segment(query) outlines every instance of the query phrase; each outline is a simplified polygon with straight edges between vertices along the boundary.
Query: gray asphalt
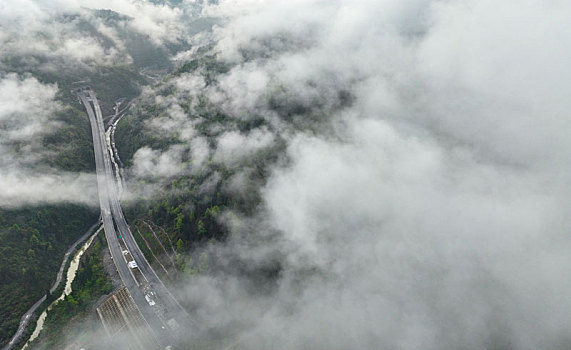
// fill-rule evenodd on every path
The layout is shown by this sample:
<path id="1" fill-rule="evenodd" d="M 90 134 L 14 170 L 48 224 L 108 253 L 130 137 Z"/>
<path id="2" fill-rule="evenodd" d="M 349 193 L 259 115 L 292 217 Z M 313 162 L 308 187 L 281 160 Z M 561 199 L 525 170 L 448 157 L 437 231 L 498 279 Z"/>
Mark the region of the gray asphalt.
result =
<path id="1" fill-rule="evenodd" d="M 101 219 L 96 223 L 90 227 L 86 233 L 76 240 L 68 249 L 64 255 L 61 265 L 56 277 L 56 280 L 50 288 L 50 293 L 54 293 L 58 287 L 62 280 L 64 270 L 70 255 L 75 251 L 77 246 L 89 238 L 101 224 Z M 22 317 L 17 331 L 7 345 L 2 348 L 2 350 L 11 350 L 21 339 L 31 320 L 33 315 L 41 304 L 46 300 L 46 295 L 45 295 L 37 301 Z"/>
<path id="2" fill-rule="evenodd" d="M 79 92 L 79 96 L 87 111 L 90 121 L 92 132 L 96 162 L 98 186 L 103 222 L 110 251 L 120 276 L 140 311 L 152 330 L 157 341 L 163 348 L 174 343 L 177 336 L 183 331 L 186 336 L 192 328 L 192 322 L 186 311 L 182 308 L 160 280 L 142 253 L 133 236 L 124 217 L 120 204 L 110 158 L 105 141 L 105 130 L 101 110 L 94 92 L 88 88 Z M 150 289 L 154 291 L 158 300 L 157 304 L 161 306 L 160 310 L 156 307 L 152 307 L 147 303 L 143 290 L 139 288 L 122 254 L 119 238 L 123 240 L 125 245 L 137 263 L 142 274 L 149 283 Z M 180 326 L 180 330 L 172 330 L 164 322 L 173 318 Z"/>
<path id="3" fill-rule="evenodd" d="M 108 154 L 105 145 L 104 132 L 101 118 L 96 118 L 95 107 L 96 103 L 92 103 L 88 100 L 96 101 L 92 96 L 91 90 L 79 92 L 79 96 L 87 111 L 91 127 L 93 139 L 97 178 L 101 212 L 106 238 L 111 255 L 116 266 L 120 277 L 141 313 L 152 329 L 161 329 L 161 323 L 146 301 L 143 293 L 139 288 L 124 259 L 111 213 L 109 195 L 109 179 L 112 179 L 109 173 L 110 169 L 109 158 L 104 156 Z M 158 342 L 163 343 L 166 341 L 159 341 L 159 339 L 164 337 L 159 333 L 154 335 Z"/>
<path id="4" fill-rule="evenodd" d="M 196 327 L 187 313 L 171 294 L 157 275 L 137 244 L 127 223 L 121 208 L 116 184 L 113 172 L 109 153 L 105 151 L 106 165 L 106 170 L 108 177 L 109 198 L 111 207 L 112 215 L 115 221 L 118 230 L 121 234 L 124 242 L 134 259 L 137 263 L 140 270 L 145 277 L 165 308 L 166 313 L 165 317 L 167 320 L 173 318 L 185 332 L 189 332 Z M 105 140 L 105 131 L 103 125 L 103 120 L 100 108 L 95 95 L 91 90 L 91 98 L 95 103 L 95 110 L 98 121 L 103 129 L 101 133 L 103 140 Z"/>

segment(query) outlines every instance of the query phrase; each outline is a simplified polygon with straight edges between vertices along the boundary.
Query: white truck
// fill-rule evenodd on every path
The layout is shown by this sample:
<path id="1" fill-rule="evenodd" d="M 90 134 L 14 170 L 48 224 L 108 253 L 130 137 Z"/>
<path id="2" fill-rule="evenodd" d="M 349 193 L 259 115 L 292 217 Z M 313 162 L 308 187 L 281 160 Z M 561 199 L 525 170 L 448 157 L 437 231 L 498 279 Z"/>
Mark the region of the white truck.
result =
<path id="1" fill-rule="evenodd" d="M 148 296 L 150 295 L 145 295 L 145 298 L 147 302 L 148 302 L 150 306 L 154 306 L 155 304 L 155 302 Z"/>

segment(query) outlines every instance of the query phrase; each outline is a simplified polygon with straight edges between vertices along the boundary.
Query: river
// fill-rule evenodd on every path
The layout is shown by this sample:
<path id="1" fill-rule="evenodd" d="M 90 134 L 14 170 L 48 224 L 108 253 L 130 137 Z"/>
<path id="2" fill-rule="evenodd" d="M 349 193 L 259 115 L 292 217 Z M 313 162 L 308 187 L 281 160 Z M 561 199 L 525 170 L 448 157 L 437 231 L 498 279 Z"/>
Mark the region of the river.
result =
<path id="1" fill-rule="evenodd" d="M 22 349 L 26 349 L 31 341 L 35 340 L 39 335 L 43 328 L 44 323 L 47 316 L 47 312 L 55 305 L 65 298 L 65 296 L 69 295 L 72 291 L 72 283 L 75 278 L 79 265 L 81 257 L 84 253 L 90 246 L 94 239 L 103 228 L 102 225 L 89 239 L 75 254 L 71 262 L 66 274 L 66 283 L 63 291 L 61 295 L 47 307 L 47 309 L 43 311 L 38 320 L 35 328 L 31 336 Z"/>

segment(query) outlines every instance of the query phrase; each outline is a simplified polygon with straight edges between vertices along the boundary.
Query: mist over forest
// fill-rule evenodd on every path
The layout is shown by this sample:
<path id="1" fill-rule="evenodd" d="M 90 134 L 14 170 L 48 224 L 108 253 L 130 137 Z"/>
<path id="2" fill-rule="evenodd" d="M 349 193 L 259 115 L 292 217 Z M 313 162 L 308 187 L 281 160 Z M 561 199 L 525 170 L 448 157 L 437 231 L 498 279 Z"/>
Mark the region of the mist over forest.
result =
<path id="1" fill-rule="evenodd" d="M 0 315 L 17 321 L 2 323 L 1 339 L 9 339 L 22 312 L 43 293 L 67 246 L 98 218 L 99 204 L 89 122 L 73 91 L 75 81 L 87 80 L 96 92 L 106 116 L 112 115 L 116 99 L 129 100 L 129 110 L 116 126 L 115 141 L 124 170 L 122 203 L 129 223 L 143 239 L 152 231 L 165 232 L 165 255 L 149 258 L 157 271 L 163 262 L 165 283 L 198 326 L 185 334 L 184 344 L 193 349 L 567 349 L 571 344 L 570 218 L 571 128 L 571 3 L 563 1 L 419 0 L 292 0 L 146 1 L 124 0 L 4 0 L 0 7 L 0 240 L 1 291 L 20 290 L 45 273 L 42 287 L 14 310 L 6 299 L 0 306 Z M 53 331 L 63 343 L 37 342 L 36 349 L 62 348 L 82 338 L 77 334 L 102 332 L 93 311 L 98 298 L 109 293 L 111 282 L 59 313 L 73 315 L 82 328 Z M 76 289 L 91 288 L 90 278 L 114 280 L 104 268 L 105 243 L 102 239 L 88 264 L 95 266 Z M 75 224 L 54 235 L 61 210 L 77 212 Z M 86 348 L 102 349 L 129 343 L 132 339 L 101 339 Z M 38 261 L 51 261 L 42 271 L 24 271 L 9 266 L 36 265 Z M 54 223 L 45 224 L 35 210 L 53 211 Z"/>

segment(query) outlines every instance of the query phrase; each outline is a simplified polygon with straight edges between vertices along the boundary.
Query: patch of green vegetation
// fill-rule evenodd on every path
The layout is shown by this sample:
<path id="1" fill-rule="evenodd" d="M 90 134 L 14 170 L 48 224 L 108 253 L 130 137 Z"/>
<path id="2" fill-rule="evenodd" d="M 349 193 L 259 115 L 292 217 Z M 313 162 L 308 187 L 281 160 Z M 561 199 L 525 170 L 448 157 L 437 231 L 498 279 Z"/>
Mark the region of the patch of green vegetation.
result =
<path id="1" fill-rule="evenodd" d="M 145 247 L 149 252 L 144 251 L 145 256 L 150 257 L 149 261 L 153 266 L 153 267 L 163 281 L 172 281 L 176 274 L 176 267 L 173 260 L 176 253 L 175 246 L 174 237 L 168 234 L 160 228 L 155 227 L 149 223 L 140 220 L 131 226 L 134 235 L 140 247 Z"/>
<path id="2" fill-rule="evenodd" d="M 145 123 L 151 115 L 158 115 L 161 111 L 160 107 L 153 105 L 149 106 L 145 105 L 144 107 L 136 109 L 119 121 L 115 134 L 115 140 L 120 158 L 126 166 L 132 165 L 132 160 L 134 155 L 137 150 L 144 146 L 159 150 L 166 150 L 170 146 L 179 142 L 175 136 L 166 137 L 162 135 L 155 135 L 145 131 Z"/>
<path id="3" fill-rule="evenodd" d="M 5 343 L 17 329 L 20 317 L 39 299 L 48 292 L 55 278 L 64 254 L 67 249 L 80 235 L 84 233 L 97 218 L 98 214 L 94 209 L 78 205 L 62 204 L 20 209 L 8 210 L 0 209 L 0 239 L 3 243 L 0 247 L 0 302 L 0 343 Z"/>
<path id="4" fill-rule="evenodd" d="M 54 117 L 61 124 L 58 129 L 44 137 L 42 143 L 47 155 L 42 161 L 53 168 L 74 172 L 95 172 L 94 158 L 91 134 L 89 124 L 84 112 L 73 107 L 70 107 L 63 110 Z"/>
<path id="5" fill-rule="evenodd" d="M 200 72 L 204 79 L 207 85 L 209 85 L 215 82 L 218 75 L 226 73 L 230 70 L 231 66 L 227 63 L 217 60 L 215 55 L 204 55 L 185 63 L 174 72 L 173 75 L 176 76 L 186 73 L 193 72 Z"/>
<path id="6" fill-rule="evenodd" d="M 54 349 L 63 348 L 66 343 L 76 337 L 80 337 L 84 334 L 94 335 L 99 325 L 99 321 L 94 310 L 96 303 L 102 296 L 110 293 L 113 288 L 110 280 L 104 270 L 102 257 L 106 244 L 104 234 L 99 234 L 90 247 L 83 255 L 75 278 L 72 284 L 72 292 L 49 310 L 42 332 L 32 345 L 33 349 Z"/>
<path id="7" fill-rule="evenodd" d="M 188 251 L 197 251 L 206 243 L 212 240 L 224 240 L 229 233 L 227 216 L 230 212 L 249 215 L 255 212 L 260 203 L 259 189 L 265 184 L 271 165 L 277 162 L 285 147 L 284 143 L 277 140 L 270 149 L 261 150 L 251 157 L 240 160 L 239 166 L 230 166 L 208 159 L 199 171 L 174 176 L 161 183 L 162 190 L 160 195 L 153 198 L 141 199 L 123 208 L 130 222 L 142 220 L 156 225 L 165 232 L 168 237 L 162 244 L 174 244 L 176 248 L 176 263 L 178 270 L 187 274 L 192 274 L 206 270 L 208 258 L 204 256 L 189 258 Z M 216 147 L 218 137 L 227 130 L 246 134 L 258 128 L 271 128 L 263 117 L 252 116 L 248 119 L 232 118 L 225 114 L 221 108 L 212 102 L 204 95 L 189 96 L 184 94 L 177 94 L 175 85 L 168 82 L 178 76 L 189 73 L 202 75 L 206 79 L 208 84 L 215 84 L 218 77 L 228 72 L 231 67 L 227 64 L 217 60 L 215 56 L 204 52 L 197 54 L 196 58 L 184 64 L 169 78 L 155 88 L 156 95 L 165 96 L 176 95 L 176 101 L 182 108 L 197 134 L 206 139 L 212 149 Z M 116 133 L 116 144 L 122 160 L 127 166 L 131 166 L 134 153 L 142 147 L 148 147 L 155 150 L 164 151 L 173 145 L 190 147 L 171 135 L 158 133 L 147 126 L 148 121 L 158 122 L 163 118 L 168 121 L 168 105 L 157 104 L 156 99 L 150 98 L 146 100 L 139 100 L 137 105 L 118 125 Z M 224 186 L 238 173 L 247 174 L 248 178 L 244 184 L 242 194 L 230 193 Z"/>

